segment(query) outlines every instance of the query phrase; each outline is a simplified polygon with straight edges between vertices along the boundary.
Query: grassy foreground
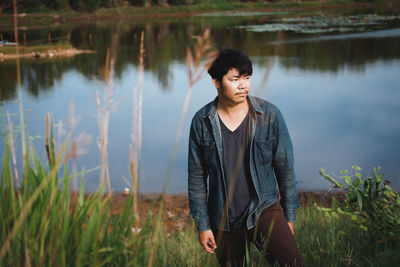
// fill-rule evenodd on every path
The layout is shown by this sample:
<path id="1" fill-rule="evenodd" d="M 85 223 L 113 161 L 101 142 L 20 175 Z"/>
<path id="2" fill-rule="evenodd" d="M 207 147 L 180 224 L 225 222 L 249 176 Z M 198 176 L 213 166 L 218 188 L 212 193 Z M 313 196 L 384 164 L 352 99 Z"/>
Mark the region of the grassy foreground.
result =
<path id="1" fill-rule="evenodd" d="M 83 181 L 78 194 L 72 194 L 69 184 L 73 178 L 68 172 L 68 168 L 64 168 L 64 177 L 58 177 L 57 173 L 64 161 L 62 151 L 56 156 L 50 142 L 49 168 L 45 168 L 32 153 L 30 158 L 26 158 L 27 163 L 21 181 L 17 180 L 10 161 L 12 150 L 8 144 L 4 155 L 0 189 L 0 266 L 75 266 L 217 266 L 215 255 L 207 255 L 198 244 L 196 231 L 193 226 L 171 233 L 164 227 L 158 232 L 153 229 L 162 217 L 150 212 L 138 222 L 138 218 L 132 210 L 133 197 L 127 197 L 119 211 L 114 212 L 109 198 L 104 196 L 102 188 L 94 194 L 85 198 Z M 363 231 L 347 217 L 329 218 L 309 200 L 304 202 L 299 210 L 296 225 L 296 238 L 306 266 L 393 266 L 393 262 L 400 262 L 400 245 L 398 241 L 390 243 L 370 243 Z M 252 245 L 250 249 L 251 260 L 248 266 L 262 266 L 265 262 Z M 14 187 L 20 182 L 20 188 Z M 58 188 L 62 183 L 62 191 Z"/>

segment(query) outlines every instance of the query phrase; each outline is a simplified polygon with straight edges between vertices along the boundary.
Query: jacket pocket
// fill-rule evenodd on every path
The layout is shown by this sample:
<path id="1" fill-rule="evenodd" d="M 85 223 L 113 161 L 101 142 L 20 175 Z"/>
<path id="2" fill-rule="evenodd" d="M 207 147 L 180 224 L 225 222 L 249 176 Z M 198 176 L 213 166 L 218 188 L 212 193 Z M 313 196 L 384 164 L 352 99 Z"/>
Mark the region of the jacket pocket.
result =
<path id="1" fill-rule="evenodd" d="M 275 138 L 276 137 L 261 137 L 263 138 L 259 138 L 255 139 L 255 153 L 256 163 L 267 164 L 271 162 L 273 157 L 273 149 Z"/>

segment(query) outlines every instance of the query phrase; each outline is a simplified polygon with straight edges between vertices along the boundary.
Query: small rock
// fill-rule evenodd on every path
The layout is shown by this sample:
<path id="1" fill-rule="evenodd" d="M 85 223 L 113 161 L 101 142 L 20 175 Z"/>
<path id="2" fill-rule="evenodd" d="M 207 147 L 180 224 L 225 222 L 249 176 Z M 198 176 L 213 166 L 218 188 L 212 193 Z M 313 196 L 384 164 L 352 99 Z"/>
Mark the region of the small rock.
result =
<path id="1" fill-rule="evenodd" d="M 125 195 L 129 195 L 130 193 L 130 189 L 126 187 L 125 186 L 123 194 Z"/>

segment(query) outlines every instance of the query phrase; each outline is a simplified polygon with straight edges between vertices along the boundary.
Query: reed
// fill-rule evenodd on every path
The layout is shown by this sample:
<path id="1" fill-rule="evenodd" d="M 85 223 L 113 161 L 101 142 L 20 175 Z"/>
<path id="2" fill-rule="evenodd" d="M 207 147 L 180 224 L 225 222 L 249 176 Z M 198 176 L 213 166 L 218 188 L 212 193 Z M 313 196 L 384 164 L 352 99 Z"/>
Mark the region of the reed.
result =
<path id="1" fill-rule="evenodd" d="M 13 126 L 12 122 L 10 118 L 9 112 L 7 112 L 7 115 L 9 127 L 9 134 L 10 138 L 9 139 L 11 151 L 12 160 L 14 168 L 14 183 L 16 187 L 19 187 L 19 176 L 17 168 L 16 156 L 16 152 L 15 150 L 13 132 Z"/>
<path id="2" fill-rule="evenodd" d="M 51 266 L 57 265 L 64 266 L 90 265 L 94 266 L 111 264 L 117 266 L 143 264 L 147 263 L 147 239 L 151 234 L 151 217 L 142 226 L 142 231 L 138 234 L 133 233 L 134 214 L 132 214 L 132 198 L 128 199 L 120 213 L 110 215 L 111 205 L 107 198 L 103 198 L 103 188 L 89 196 L 85 196 L 83 175 L 85 171 L 83 169 L 79 195 L 77 200 L 71 199 L 70 178 L 67 165 L 64 169 L 64 176 L 59 178 L 58 172 L 68 157 L 66 141 L 56 155 L 54 146 L 49 145 L 49 155 L 55 155 L 47 171 L 32 151 L 20 188 L 14 186 L 10 161 L 10 135 L 4 155 L 0 189 L 1 194 L 0 209 L 0 246 L 0 266 L 36 266 L 40 265 Z M 48 143 L 53 143 L 52 124 L 49 120 Z M 58 186 L 63 183 L 62 190 Z"/>
<path id="3" fill-rule="evenodd" d="M 112 109 L 114 92 L 113 91 L 114 59 L 110 55 L 110 49 L 107 49 L 105 66 L 101 74 L 103 79 L 105 83 L 104 92 L 103 98 L 100 97 L 100 93 L 96 90 L 96 104 L 98 115 L 98 121 L 100 136 L 97 143 L 102 156 L 101 164 L 100 177 L 100 186 L 104 185 L 104 177 L 106 178 L 108 193 L 110 200 L 112 196 L 108 160 L 108 154 L 107 150 L 108 144 L 108 130 L 110 114 Z"/>
<path id="4" fill-rule="evenodd" d="M 20 66 L 19 53 L 19 48 L 18 25 L 18 14 L 17 1 L 13 0 L 14 22 L 14 39 L 16 44 L 15 47 L 15 53 L 17 56 L 16 61 L 17 83 L 17 91 L 19 107 L 20 124 L 21 130 L 21 137 L 22 151 L 23 157 L 22 155 L 23 164 L 24 166 L 27 152 L 26 144 L 26 140 L 25 125 L 24 120 L 23 103 L 22 99 L 21 76 Z"/>
<path id="5" fill-rule="evenodd" d="M 186 52 L 186 63 L 188 74 L 188 89 L 183 106 L 173 149 L 171 153 L 167 172 L 162 191 L 159 211 L 155 220 L 154 237 L 152 241 L 151 249 L 149 258 L 148 267 L 153 266 L 154 257 L 155 253 L 155 249 L 159 240 L 161 232 L 161 223 L 165 197 L 166 192 L 172 172 L 177 149 L 178 147 L 182 132 L 184 123 L 189 105 L 194 84 L 199 80 L 209 64 L 212 62 L 215 52 L 213 52 L 210 37 L 210 30 L 206 29 L 201 36 L 192 36 L 195 40 L 194 47 L 194 56 L 190 47 L 187 47 Z"/>
<path id="6" fill-rule="evenodd" d="M 132 144 L 130 144 L 130 172 L 132 180 L 133 194 L 133 213 L 137 215 L 135 217 L 136 221 L 135 224 L 138 225 L 139 219 L 137 211 L 138 209 L 137 202 L 139 194 L 138 191 L 139 180 L 140 162 L 141 155 L 142 133 L 142 113 L 143 91 L 143 83 L 144 61 L 145 52 L 144 45 L 144 31 L 142 31 L 140 39 L 139 62 L 138 87 L 134 87 L 133 94 L 133 116 L 131 139 Z"/>

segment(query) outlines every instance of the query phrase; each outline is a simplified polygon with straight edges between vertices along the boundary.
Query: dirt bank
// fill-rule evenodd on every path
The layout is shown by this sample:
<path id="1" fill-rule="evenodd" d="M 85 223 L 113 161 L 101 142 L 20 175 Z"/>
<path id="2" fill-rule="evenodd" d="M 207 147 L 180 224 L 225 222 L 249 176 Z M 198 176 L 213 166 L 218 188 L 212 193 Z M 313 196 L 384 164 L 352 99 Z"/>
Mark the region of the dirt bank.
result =
<path id="1" fill-rule="evenodd" d="M 163 215 L 163 224 L 168 230 L 172 232 L 184 229 L 192 226 L 192 220 L 188 205 L 188 199 L 187 195 L 181 194 L 172 194 L 166 195 L 165 199 Z M 299 192 L 299 199 L 302 205 L 310 203 L 316 203 L 323 206 L 330 206 L 333 198 L 340 199 L 344 199 L 344 194 L 337 192 L 332 193 L 320 192 Z M 161 197 L 159 194 L 144 194 L 139 196 L 138 209 L 140 218 L 142 223 L 146 219 L 150 212 L 154 215 L 158 214 Z M 132 197 L 121 193 L 112 195 L 112 209 L 114 214 L 122 212 L 127 198 L 128 197 Z"/>

